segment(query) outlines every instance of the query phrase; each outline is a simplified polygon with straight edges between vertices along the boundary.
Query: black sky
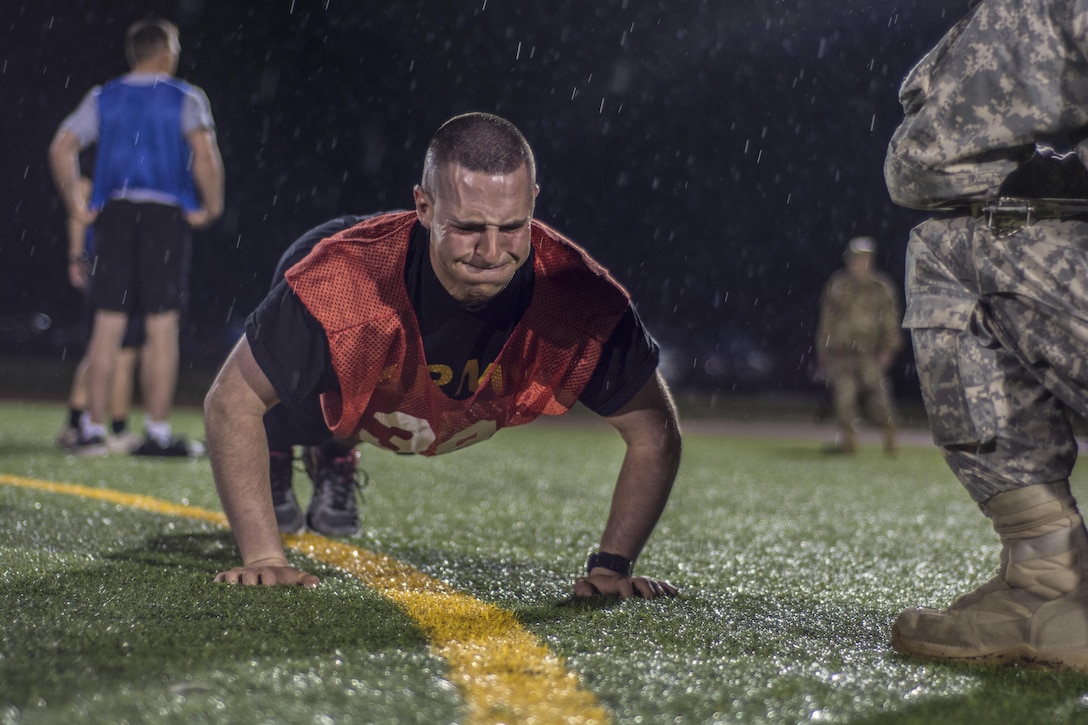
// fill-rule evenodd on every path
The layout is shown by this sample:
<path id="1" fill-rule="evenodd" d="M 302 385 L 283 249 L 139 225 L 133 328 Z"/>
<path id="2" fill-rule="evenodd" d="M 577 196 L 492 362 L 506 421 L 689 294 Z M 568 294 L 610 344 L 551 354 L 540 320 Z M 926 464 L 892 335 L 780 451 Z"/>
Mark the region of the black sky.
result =
<path id="1" fill-rule="evenodd" d="M 211 101 L 227 172 L 227 213 L 219 225 L 197 237 L 193 298 L 185 326 L 183 355 L 214 365 L 266 288 L 279 254 L 298 234 L 332 216 L 407 207 L 429 135 L 446 117 L 468 110 L 493 111 L 514 120 L 537 150 L 541 187 L 537 215 L 584 245 L 629 288 L 652 331 L 681 363 L 675 380 L 701 386 L 804 387 L 818 292 L 850 235 L 869 233 L 881 240 L 880 263 L 901 280 L 907 231 L 921 218 L 888 202 L 881 170 L 886 143 L 900 117 L 896 88 L 913 63 L 967 7 L 935 0 L 838 0 L 602 0 L 549 3 L 508 0 L 373 2 L 283 0 L 239 1 L 0 0 L 0 350 L 60 354 L 78 318 L 79 296 L 66 285 L 63 215 L 47 174 L 46 148 L 57 125 L 91 87 L 125 71 L 122 36 L 132 19 L 159 13 L 180 25 L 183 49 L 179 76 L 204 87 Z M 50 316 L 51 328 L 35 335 L 21 331 L 37 312 Z M 910 386 L 909 360 L 903 360 L 899 385 Z"/>

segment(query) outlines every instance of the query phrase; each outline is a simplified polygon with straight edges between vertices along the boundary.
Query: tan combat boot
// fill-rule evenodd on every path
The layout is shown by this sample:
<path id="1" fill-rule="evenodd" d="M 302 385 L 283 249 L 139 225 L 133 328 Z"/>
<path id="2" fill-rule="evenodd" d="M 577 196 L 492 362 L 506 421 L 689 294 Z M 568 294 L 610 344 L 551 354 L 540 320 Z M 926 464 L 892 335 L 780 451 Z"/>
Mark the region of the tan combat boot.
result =
<path id="1" fill-rule="evenodd" d="M 1033 485 L 994 496 L 981 507 L 992 522 L 1003 544 L 999 574 L 980 588 L 958 599 L 945 611 L 921 607 L 909 608 L 900 614 L 892 627 L 892 646 L 899 654 L 929 660 L 1005 664 L 1016 663 L 1031 667 L 1070 668 L 1088 672 L 1088 535 L 1067 481 L 1055 484 Z"/>

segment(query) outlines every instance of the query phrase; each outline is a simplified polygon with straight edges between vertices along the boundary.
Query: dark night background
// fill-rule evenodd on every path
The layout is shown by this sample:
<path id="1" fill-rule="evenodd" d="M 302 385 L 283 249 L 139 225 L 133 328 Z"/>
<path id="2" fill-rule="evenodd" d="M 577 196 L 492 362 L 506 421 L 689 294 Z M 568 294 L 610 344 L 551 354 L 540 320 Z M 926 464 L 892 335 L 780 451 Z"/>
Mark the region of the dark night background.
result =
<path id="1" fill-rule="evenodd" d="M 79 295 L 66 284 L 64 216 L 48 175 L 46 149 L 59 122 L 90 88 L 126 71 L 122 35 L 133 19 L 158 14 L 178 24 L 183 47 L 178 75 L 202 87 L 210 98 L 227 175 L 226 216 L 196 238 L 192 302 L 184 324 L 182 355 L 187 364 L 214 367 L 234 342 L 242 320 L 263 295 L 280 252 L 300 233 L 332 216 L 408 207 L 430 133 L 447 117 L 470 109 L 505 115 L 521 128 L 537 152 L 541 187 L 537 215 L 585 246 L 630 289 L 642 315 L 667 352 L 668 376 L 678 387 L 709 392 L 806 390 L 815 387 L 808 377 L 818 292 L 851 235 L 872 234 L 881 242 L 879 262 L 901 284 L 906 233 L 922 217 L 891 205 L 882 181 L 885 146 L 901 115 L 895 92 L 912 64 L 967 7 L 933 0 L 595 0 L 582 2 L 466 1 L 230 0 L 0 0 L 0 354 L 78 356 Z M 917 395 L 908 352 L 894 371 L 898 396 Z"/>

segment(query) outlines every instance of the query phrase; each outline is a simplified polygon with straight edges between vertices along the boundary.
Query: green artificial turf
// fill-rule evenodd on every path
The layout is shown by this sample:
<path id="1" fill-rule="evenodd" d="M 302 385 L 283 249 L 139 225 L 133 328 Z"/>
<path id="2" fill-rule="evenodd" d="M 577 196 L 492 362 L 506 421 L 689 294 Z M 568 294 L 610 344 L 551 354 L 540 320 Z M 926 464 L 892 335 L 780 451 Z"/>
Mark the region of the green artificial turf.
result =
<path id="1" fill-rule="evenodd" d="M 499 433 L 492 441 L 449 456 L 426 460 L 361 449 L 371 483 L 364 492 L 364 531 L 353 543 L 404 561 L 464 592 L 513 612 L 522 625 L 560 656 L 617 723 L 849 722 L 854 723 L 1088 722 L 1088 678 L 1079 674 L 915 663 L 898 658 L 888 647 L 889 626 L 897 611 L 913 603 L 941 606 L 986 579 L 997 565 L 995 536 L 931 446 L 906 447 L 891 461 L 872 443 L 854 457 L 827 457 L 816 441 L 687 434 L 682 468 L 670 505 L 638 566 L 638 572 L 669 579 L 682 590 L 678 600 L 572 600 L 570 587 L 604 522 L 622 447 L 615 433 L 580 420 L 577 427 L 542 423 Z M 0 723 L 145 722 L 309 723 L 313 722 L 466 723 L 465 703 L 423 633 L 398 608 L 344 573 L 292 555 L 324 581 L 316 591 L 213 586 L 213 574 L 238 562 L 231 534 L 208 523 L 126 509 L 115 504 L 0 485 Z M 0 404 L 0 473 L 138 493 L 218 510 L 207 460 L 72 459 L 51 444 L 64 410 L 58 403 Z M 180 410 L 174 427 L 194 437 L 202 436 L 198 412 Z M 305 502 L 309 482 L 299 471 L 296 485 Z"/>

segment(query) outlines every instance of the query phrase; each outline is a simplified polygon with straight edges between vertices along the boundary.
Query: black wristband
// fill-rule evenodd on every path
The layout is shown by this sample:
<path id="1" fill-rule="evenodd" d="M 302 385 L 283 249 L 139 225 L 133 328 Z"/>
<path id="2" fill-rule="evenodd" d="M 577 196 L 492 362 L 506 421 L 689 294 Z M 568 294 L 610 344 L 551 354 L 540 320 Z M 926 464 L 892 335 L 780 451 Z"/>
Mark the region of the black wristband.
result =
<path id="1" fill-rule="evenodd" d="M 622 556 L 605 552 L 596 552 L 589 555 L 586 565 L 587 576 L 593 568 L 605 568 L 625 576 L 629 576 L 632 574 L 634 562 Z"/>

